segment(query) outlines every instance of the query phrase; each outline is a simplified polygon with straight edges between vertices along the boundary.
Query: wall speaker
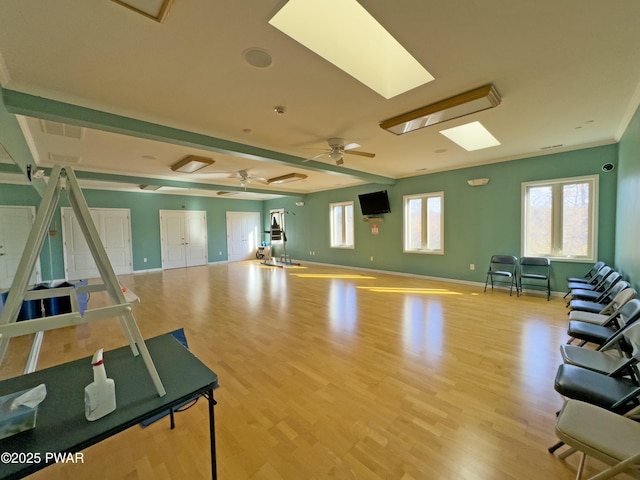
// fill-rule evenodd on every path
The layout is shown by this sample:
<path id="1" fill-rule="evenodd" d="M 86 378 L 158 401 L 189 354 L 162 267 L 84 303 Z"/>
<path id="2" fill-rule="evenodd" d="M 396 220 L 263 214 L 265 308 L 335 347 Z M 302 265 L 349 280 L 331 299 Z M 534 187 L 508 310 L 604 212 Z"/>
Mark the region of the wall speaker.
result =
<path id="1" fill-rule="evenodd" d="M 614 164 L 610 163 L 606 163 L 602 165 L 601 169 L 605 172 L 609 172 L 613 170 L 614 170 L 615 167 Z"/>

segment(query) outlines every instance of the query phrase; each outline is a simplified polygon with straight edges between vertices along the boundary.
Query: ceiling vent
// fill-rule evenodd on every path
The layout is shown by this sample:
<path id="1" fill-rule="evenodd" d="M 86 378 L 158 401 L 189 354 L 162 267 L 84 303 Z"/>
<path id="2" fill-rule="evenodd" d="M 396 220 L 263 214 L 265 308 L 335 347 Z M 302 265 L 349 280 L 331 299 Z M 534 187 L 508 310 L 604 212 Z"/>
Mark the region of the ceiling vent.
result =
<path id="1" fill-rule="evenodd" d="M 41 126 L 44 133 L 78 139 L 82 139 L 84 135 L 85 128 L 73 125 L 56 122 L 45 120 L 41 120 Z"/>

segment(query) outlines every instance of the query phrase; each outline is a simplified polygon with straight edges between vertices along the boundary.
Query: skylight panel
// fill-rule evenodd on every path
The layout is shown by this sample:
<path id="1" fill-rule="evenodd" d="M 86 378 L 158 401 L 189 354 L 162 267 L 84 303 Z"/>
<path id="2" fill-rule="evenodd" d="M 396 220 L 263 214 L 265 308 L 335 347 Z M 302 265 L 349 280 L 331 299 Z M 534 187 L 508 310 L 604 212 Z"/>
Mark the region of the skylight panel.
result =
<path id="1" fill-rule="evenodd" d="M 439 132 L 452 141 L 468 151 L 472 151 L 500 145 L 500 143 L 478 120 L 470 123 L 447 129 Z"/>
<path id="2" fill-rule="evenodd" d="M 273 26 L 341 69 L 381 95 L 388 99 L 431 81 L 435 78 L 355 0 L 289 0 L 269 22 Z"/>

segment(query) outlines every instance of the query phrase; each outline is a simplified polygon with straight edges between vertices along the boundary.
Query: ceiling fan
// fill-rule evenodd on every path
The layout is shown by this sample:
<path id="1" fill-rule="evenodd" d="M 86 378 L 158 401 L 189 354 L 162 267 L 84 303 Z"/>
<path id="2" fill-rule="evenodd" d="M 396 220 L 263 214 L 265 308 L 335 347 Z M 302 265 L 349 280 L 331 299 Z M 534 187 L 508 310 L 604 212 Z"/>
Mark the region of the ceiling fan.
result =
<path id="1" fill-rule="evenodd" d="M 329 148 L 326 152 L 307 159 L 302 161 L 304 162 L 317 159 L 326 156 L 330 157 L 333 160 L 340 166 L 344 164 L 343 156 L 346 154 L 355 155 L 371 158 L 375 158 L 375 154 L 358 150 L 354 150 L 360 147 L 360 145 L 356 143 L 345 144 L 344 138 L 334 137 L 327 140 Z"/>
<path id="2" fill-rule="evenodd" d="M 212 172 L 206 175 L 209 177 L 213 177 L 235 179 L 239 179 L 241 187 L 246 188 L 250 183 L 255 182 L 267 183 L 266 179 L 262 177 L 254 176 L 250 175 L 248 169 L 244 169 L 233 172 L 226 172 L 222 171 L 218 172 Z"/>
<path id="3" fill-rule="evenodd" d="M 257 181 L 261 182 L 266 183 L 266 179 L 262 177 L 256 177 L 249 174 L 248 170 L 240 170 L 229 176 L 229 178 L 240 178 L 240 186 L 245 188 L 253 181 Z"/>

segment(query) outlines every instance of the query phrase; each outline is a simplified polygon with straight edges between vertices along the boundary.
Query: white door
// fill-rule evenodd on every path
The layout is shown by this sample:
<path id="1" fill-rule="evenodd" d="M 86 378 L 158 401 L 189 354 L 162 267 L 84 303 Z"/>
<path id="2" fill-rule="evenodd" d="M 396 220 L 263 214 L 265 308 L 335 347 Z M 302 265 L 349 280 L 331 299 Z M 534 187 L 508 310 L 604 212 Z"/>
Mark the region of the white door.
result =
<path id="1" fill-rule="evenodd" d="M 260 243 L 260 214 L 257 212 L 227 212 L 226 217 L 227 223 L 228 261 L 239 261 L 254 258 L 257 249 Z"/>
<path id="2" fill-rule="evenodd" d="M 104 247 L 113 269 L 116 275 L 132 273 L 131 229 L 130 224 L 130 209 L 91 208 L 90 213 L 100 239 Z M 66 274 L 68 280 L 96 278 L 100 275 L 86 240 L 74 213 L 73 209 L 66 207 L 61 209 L 63 229 L 64 257 Z"/>
<path id="3" fill-rule="evenodd" d="M 0 289 L 5 289 L 10 288 L 16 272 L 35 218 L 35 211 L 34 207 L 2 206 L 0 209 Z M 39 259 L 29 282 L 33 284 L 40 282 L 40 269 Z"/>
<path id="4" fill-rule="evenodd" d="M 208 254 L 206 211 L 174 211 L 160 210 L 162 262 L 163 269 L 179 268 L 207 264 Z"/>
<path id="5" fill-rule="evenodd" d="M 186 266 L 202 265 L 207 264 L 208 257 L 208 253 L 206 212 L 194 211 L 184 211 L 184 228 L 185 248 Z"/>

